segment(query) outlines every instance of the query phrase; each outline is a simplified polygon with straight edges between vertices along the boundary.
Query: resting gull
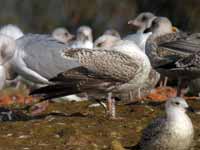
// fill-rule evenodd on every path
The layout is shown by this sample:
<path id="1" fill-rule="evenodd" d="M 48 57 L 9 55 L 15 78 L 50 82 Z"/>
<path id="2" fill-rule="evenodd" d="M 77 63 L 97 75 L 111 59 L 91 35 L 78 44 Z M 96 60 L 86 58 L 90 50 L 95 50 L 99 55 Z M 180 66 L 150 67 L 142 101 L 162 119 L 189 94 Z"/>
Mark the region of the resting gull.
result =
<path id="1" fill-rule="evenodd" d="M 67 95 L 80 93 L 85 92 L 90 96 L 96 98 L 96 97 L 101 98 L 106 96 L 109 104 L 108 108 L 110 117 L 115 119 L 115 101 L 113 97 L 112 98 L 112 93 L 117 94 L 117 93 L 127 91 L 136 87 L 143 84 L 147 77 L 150 71 L 150 63 L 148 58 L 136 45 L 131 42 L 127 41 L 127 42 L 119 44 L 111 50 L 97 49 L 85 49 L 81 48 L 77 49 L 71 49 L 67 48 L 61 53 L 62 59 L 65 59 L 69 64 L 69 61 L 78 62 L 78 66 L 76 68 L 75 66 L 70 69 L 66 67 L 66 70 L 56 76 L 50 80 L 54 84 L 35 90 L 30 94 L 37 95 L 41 95 L 45 99 L 59 97 Z"/>
<path id="2" fill-rule="evenodd" d="M 1 26 L 0 33 L 5 35 L 10 36 L 16 40 L 17 39 L 23 36 L 24 35 L 20 28 L 15 25 L 9 24 L 7 25 L 6 25 L 2 27 Z"/>
<path id="3" fill-rule="evenodd" d="M 166 18 L 162 17 L 158 17 L 152 22 L 152 26 L 148 29 L 146 30 L 153 32 L 153 33 L 147 41 L 146 46 L 146 52 L 150 59 L 152 66 L 160 73 L 166 76 L 168 76 L 172 78 L 178 78 L 179 82 L 178 88 L 177 95 L 182 95 L 181 90 L 186 84 L 187 86 L 187 82 L 197 78 L 200 76 L 200 60 L 199 62 L 200 56 L 200 45 L 194 41 L 196 41 L 194 35 L 196 34 L 190 35 L 186 33 L 180 32 L 172 33 L 172 26 L 170 21 Z"/>
<path id="4" fill-rule="evenodd" d="M 57 27 L 59 28 L 54 29 L 52 33 L 52 36 L 59 41 L 60 41 L 66 44 L 75 37 L 73 36 L 75 35 L 70 34 L 70 33 L 67 29 L 62 27 Z"/>
<path id="5" fill-rule="evenodd" d="M 68 44 L 69 47 L 74 48 L 87 48 L 92 49 L 93 47 L 93 42 L 92 29 L 90 27 L 86 26 L 80 26 L 77 31 L 76 40 Z"/>
<path id="6" fill-rule="evenodd" d="M 155 119 L 149 124 L 147 128 L 144 129 L 143 134 L 141 140 L 139 144 L 140 150 L 188 150 L 192 146 L 194 134 L 193 127 L 192 123 L 189 117 L 186 113 L 186 110 L 192 111 L 192 108 L 188 106 L 187 102 L 183 99 L 179 97 L 175 97 L 177 98 L 172 98 L 167 101 L 165 105 L 165 109 L 166 115 L 162 117 L 159 117 Z"/>

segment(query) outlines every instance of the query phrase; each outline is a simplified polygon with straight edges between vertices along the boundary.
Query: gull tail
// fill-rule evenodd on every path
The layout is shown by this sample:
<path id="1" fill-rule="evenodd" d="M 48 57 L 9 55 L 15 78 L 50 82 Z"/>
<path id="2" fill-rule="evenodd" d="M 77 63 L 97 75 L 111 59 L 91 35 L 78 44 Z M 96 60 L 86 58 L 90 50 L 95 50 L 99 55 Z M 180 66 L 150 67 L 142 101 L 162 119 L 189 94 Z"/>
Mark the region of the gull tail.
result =
<path id="1" fill-rule="evenodd" d="M 79 93 L 83 92 L 76 87 L 78 86 L 74 86 L 70 85 L 70 86 L 66 84 L 53 84 L 55 85 L 50 85 L 31 91 L 29 95 L 35 96 L 39 96 L 42 97 L 41 100 L 44 100 L 56 98 L 60 97 Z"/>

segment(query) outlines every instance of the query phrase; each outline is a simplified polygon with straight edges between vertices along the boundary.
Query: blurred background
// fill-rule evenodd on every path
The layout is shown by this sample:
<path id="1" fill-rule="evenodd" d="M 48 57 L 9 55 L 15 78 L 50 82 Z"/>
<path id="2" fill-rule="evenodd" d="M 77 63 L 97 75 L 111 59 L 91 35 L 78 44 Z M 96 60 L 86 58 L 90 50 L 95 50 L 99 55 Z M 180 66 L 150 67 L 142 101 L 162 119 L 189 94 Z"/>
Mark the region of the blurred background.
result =
<path id="1" fill-rule="evenodd" d="M 102 33 L 105 29 L 112 28 L 119 30 L 122 35 L 132 32 L 127 23 L 128 20 L 134 18 L 139 13 L 145 11 L 149 11 L 161 16 L 167 16 L 173 23 L 176 26 L 184 31 L 199 32 L 200 26 L 200 0 L 1 0 L 0 11 L 0 25 L 11 24 L 15 24 L 19 26 L 24 32 L 45 33 L 50 33 L 54 28 L 58 27 L 63 26 L 73 33 L 79 25 L 87 25 L 91 26 L 94 30 L 94 35 L 97 36 Z"/>

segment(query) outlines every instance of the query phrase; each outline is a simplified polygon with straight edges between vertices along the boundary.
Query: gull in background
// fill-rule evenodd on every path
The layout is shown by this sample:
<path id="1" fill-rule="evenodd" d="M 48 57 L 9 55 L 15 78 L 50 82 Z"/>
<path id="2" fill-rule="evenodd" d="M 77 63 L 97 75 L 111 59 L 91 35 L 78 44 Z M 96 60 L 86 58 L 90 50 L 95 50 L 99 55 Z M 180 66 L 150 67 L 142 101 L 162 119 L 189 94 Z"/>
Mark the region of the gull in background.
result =
<path id="1" fill-rule="evenodd" d="M 179 96 L 183 94 L 181 89 L 187 86 L 188 82 L 199 77 L 200 75 L 200 60 L 199 62 L 200 56 L 200 44 L 197 42 L 198 38 L 197 34 L 190 34 L 182 32 L 178 32 L 174 33 L 172 31 L 172 25 L 170 21 L 166 18 L 164 17 L 158 17 L 152 22 L 152 26 L 146 30 L 148 31 L 146 32 L 154 32 L 153 33 L 147 41 L 146 46 L 146 52 L 150 59 L 152 66 L 160 73 L 166 76 L 173 78 L 178 79 L 178 84 L 177 95 Z"/>
<path id="2" fill-rule="evenodd" d="M 85 48 L 92 49 L 93 47 L 93 42 L 92 29 L 90 27 L 86 26 L 80 26 L 77 31 L 76 38 L 76 40 L 69 43 L 68 46 L 72 48 Z"/>
<path id="3" fill-rule="evenodd" d="M 60 41 L 66 44 L 74 38 L 74 34 L 73 36 L 66 28 L 62 27 L 57 27 L 59 28 L 54 29 L 52 33 L 52 36 L 59 41 Z"/>
<path id="4" fill-rule="evenodd" d="M 125 40 L 129 40 L 133 42 L 138 45 L 141 49 L 142 50 L 145 52 L 145 47 L 146 41 L 151 34 L 150 32 L 148 33 L 144 33 L 145 29 L 149 28 L 150 27 L 152 22 L 156 17 L 155 15 L 149 12 L 142 12 L 144 13 L 140 13 L 135 19 L 131 20 L 128 21 L 128 24 L 132 25 L 135 29 L 136 27 L 136 33 L 130 34 L 124 37 L 123 39 Z"/>

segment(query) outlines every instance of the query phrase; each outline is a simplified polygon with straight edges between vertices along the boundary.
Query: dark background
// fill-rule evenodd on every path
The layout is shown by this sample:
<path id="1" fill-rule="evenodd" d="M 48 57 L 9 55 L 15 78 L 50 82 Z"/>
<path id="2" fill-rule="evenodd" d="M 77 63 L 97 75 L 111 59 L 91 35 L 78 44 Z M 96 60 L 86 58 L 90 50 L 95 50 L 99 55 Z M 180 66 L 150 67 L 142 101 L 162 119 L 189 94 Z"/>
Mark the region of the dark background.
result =
<path id="1" fill-rule="evenodd" d="M 0 25 L 8 24 L 10 23 L 18 25 L 24 32 L 45 33 L 49 33 L 55 28 L 61 26 L 68 28 L 71 32 L 75 32 L 76 28 L 80 25 L 87 25 L 91 26 L 94 30 L 94 34 L 97 36 L 102 33 L 105 29 L 112 28 L 119 30 L 121 34 L 131 33 L 131 28 L 127 24 L 128 20 L 135 17 L 139 13 L 145 11 L 151 11 L 157 15 L 166 16 L 173 22 L 173 24 L 184 31 L 199 32 L 200 28 L 200 0 L 0 0 Z"/>

